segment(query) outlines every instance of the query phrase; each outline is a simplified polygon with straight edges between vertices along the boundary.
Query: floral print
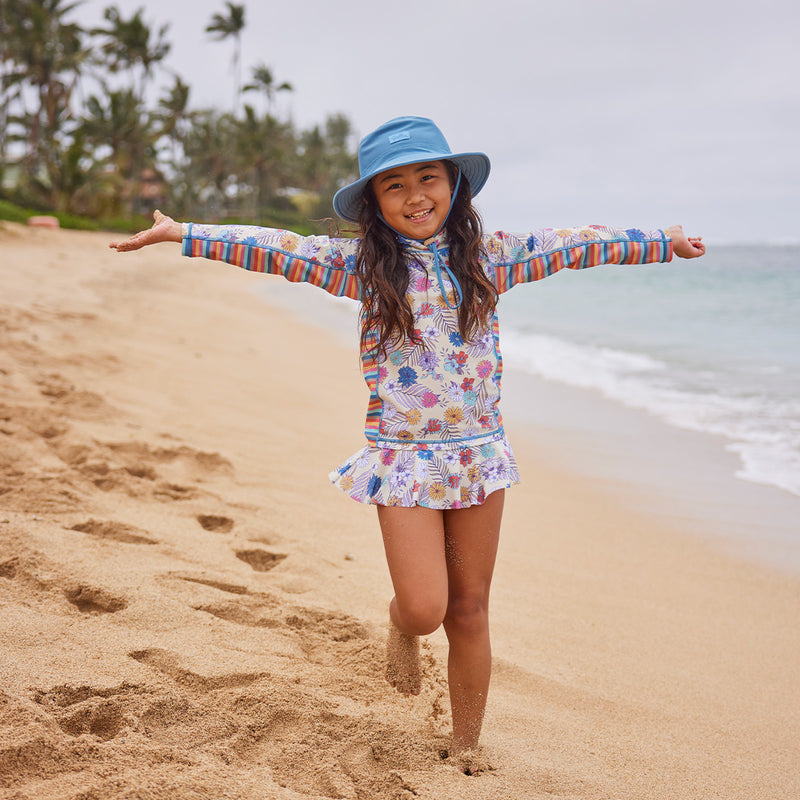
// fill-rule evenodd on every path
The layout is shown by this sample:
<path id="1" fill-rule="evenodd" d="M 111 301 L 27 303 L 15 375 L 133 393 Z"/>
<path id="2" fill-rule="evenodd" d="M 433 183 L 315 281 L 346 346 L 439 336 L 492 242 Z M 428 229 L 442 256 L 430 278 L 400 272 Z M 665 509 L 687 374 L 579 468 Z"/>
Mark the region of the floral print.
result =
<path id="1" fill-rule="evenodd" d="M 465 341 L 458 328 L 458 290 L 450 279 L 447 241 L 441 234 L 426 242 L 402 239 L 410 275 L 407 295 L 415 318 L 415 336 L 398 344 L 387 356 L 376 358 L 373 331 L 362 353 L 362 368 L 370 393 L 365 432 L 368 443 L 329 476 L 335 485 L 361 503 L 452 509 L 483 503 L 487 494 L 520 482 L 515 459 L 504 433 L 499 406 L 502 365 L 497 314 L 471 341 Z M 483 267 L 500 294 L 518 283 L 541 279 L 563 268 L 577 269 L 602 263 L 644 263 L 671 259 L 671 242 L 663 231 L 620 230 L 596 226 L 575 229 L 546 229 L 520 236 L 500 232 L 483 237 Z M 285 231 L 244 226 L 202 226 L 190 224 L 184 227 L 183 254 L 223 260 L 250 270 L 280 274 L 292 281 L 308 281 L 335 295 L 361 299 L 361 288 L 354 271 L 358 240 L 304 237 Z"/>
<path id="2" fill-rule="evenodd" d="M 358 502 L 394 506 L 420 505 L 431 508 L 463 508 L 484 502 L 486 496 L 497 489 L 508 487 L 520 481 L 516 463 L 509 444 L 503 435 L 496 439 L 479 446 L 469 445 L 458 447 L 414 445 L 408 448 L 369 445 L 357 453 L 337 470 L 331 473 L 331 481 Z"/>
<path id="3" fill-rule="evenodd" d="M 439 302 L 442 298 L 439 279 L 435 274 L 434 257 L 416 242 L 408 241 L 410 279 L 407 295 L 414 314 L 417 336 L 398 345 L 387 357 L 375 362 L 369 353 L 364 354 L 365 373 L 374 373 L 376 377 L 371 387 L 375 406 L 379 410 L 373 425 L 375 444 L 385 447 L 410 444 L 425 445 L 432 443 L 464 444 L 503 434 L 498 406 L 500 392 L 500 358 L 497 339 L 490 329 L 483 331 L 471 342 L 465 342 L 458 329 L 458 310 Z M 452 299 L 453 289 L 448 276 L 441 275 L 442 286 Z"/>

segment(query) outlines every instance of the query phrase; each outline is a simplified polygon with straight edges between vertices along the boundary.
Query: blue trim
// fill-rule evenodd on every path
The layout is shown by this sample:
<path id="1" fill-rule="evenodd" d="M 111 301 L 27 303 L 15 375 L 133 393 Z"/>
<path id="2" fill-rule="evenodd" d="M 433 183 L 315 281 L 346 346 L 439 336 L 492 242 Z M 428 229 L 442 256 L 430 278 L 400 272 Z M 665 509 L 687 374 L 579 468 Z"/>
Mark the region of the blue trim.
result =
<path id="1" fill-rule="evenodd" d="M 191 250 L 192 232 L 193 223 L 189 221 L 187 228 L 186 236 L 182 236 L 181 251 L 182 256 L 192 256 Z"/>
<path id="2" fill-rule="evenodd" d="M 394 439 L 378 436 L 372 439 L 367 437 L 369 441 L 379 445 L 384 443 L 410 446 L 417 445 L 435 445 L 439 444 L 450 445 L 482 439 L 488 439 L 493 440 L 501 438 L 505 436 L 504 428 L 500 427 L 488 432 L 477 434 L 471 436 L 454 439 L 420 440 L 406 440 Z"/>

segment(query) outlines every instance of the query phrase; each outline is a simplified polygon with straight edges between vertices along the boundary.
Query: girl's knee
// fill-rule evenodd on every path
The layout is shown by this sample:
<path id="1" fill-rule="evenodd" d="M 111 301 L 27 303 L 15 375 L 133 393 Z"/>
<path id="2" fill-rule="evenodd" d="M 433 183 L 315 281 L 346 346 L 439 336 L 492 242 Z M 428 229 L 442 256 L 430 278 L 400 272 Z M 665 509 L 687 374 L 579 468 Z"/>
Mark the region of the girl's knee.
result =
<path id="1" fill-rule="evenodd" d="M 434 600 L 424 601 L 413 600 L 402 604 L 398 602 L 396 607 L 401 629 L 404 633 L 416 635 L 427 635 L 437 630 L 444 620 L 446 612 L 446 604 Z"/>
<path id="2" fill-rule="evenodd" d="M 484 633 L 488 628 L 488 604 L 483 597 L 461 597 L 451 599 L 448 605 L 444 622 L 446 629 L 451 632 L 467 635 Z"/>

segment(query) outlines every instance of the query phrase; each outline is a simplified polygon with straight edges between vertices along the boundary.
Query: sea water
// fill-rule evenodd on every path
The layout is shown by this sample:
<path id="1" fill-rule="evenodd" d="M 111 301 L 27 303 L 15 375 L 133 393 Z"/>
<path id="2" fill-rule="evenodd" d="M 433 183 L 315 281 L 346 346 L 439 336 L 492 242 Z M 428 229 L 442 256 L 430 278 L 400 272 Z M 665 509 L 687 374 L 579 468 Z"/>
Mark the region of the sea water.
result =
<path id="1" fill-rule="evenodd" d="M 507 363 L 550 381 L 598 391 L 613 401 L 648 412 L 672 426 L 719 436 L 721 445 L 738 456 L 737 478 L 773 486 L 800 496 L 800 246 L 718 246 L 701 259 L 632 267 L 604 266 L 578 272 L 565 270 L 543 281 L 519 287 L 500 298 L 502 349 Z"/>

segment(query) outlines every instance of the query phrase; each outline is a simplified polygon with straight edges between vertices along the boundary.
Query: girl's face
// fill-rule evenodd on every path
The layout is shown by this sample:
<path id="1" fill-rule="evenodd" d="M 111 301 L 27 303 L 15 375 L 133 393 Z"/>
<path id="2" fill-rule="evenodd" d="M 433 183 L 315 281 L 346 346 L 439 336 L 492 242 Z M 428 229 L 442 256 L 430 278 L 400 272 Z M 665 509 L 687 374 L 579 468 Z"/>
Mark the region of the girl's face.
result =
<path id="1" fill-rule="evenodd" d="M 422 240 L 429 238 L 439 231 L 449 212 L 452 190 L 446 165 L 442 160 L 412 164 L 391 169 L 377 175 L 371 182 L 381 212 L 386 222 L 399 233 L 408 238 Z"/>

